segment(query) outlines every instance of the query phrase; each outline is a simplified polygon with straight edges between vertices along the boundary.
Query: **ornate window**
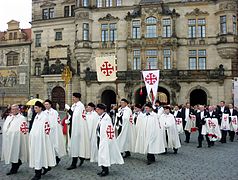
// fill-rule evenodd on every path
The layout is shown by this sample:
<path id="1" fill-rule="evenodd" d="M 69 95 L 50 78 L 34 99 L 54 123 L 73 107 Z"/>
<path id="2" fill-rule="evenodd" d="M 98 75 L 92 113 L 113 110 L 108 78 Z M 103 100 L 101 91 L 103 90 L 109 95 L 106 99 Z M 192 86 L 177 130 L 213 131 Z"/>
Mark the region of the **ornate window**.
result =
<path id="1" fill-rule="evenodd" d="M 171 69 L 171 53 L 170 49 L 164 49 L 163 53 L 164 63 L 164 69 Z"/>
<path id="2" fill-rule="evenodd" d="M 150 69 L 157 69 L 157 50 L 146 50 L 147 67 L 145 68 Z"/>
<path id="3" fill-rule="evenodd" d="M 222 34 L 226 34 L 227 32 L 227 25 L 226 22 L 227 24 L 226 20 L 226 16 L 220 16 L 220 33 Z"/>
<path id="4" fill-rule="evenodd" d="M 107 42 L 108 40 L 108 33 L 109 35 L 108 30 L 108 24 L 102 24 L 101 27 L 101 36 L 102 42 Z"/>
<path id="5" fill-rule="evenodd" d="M 7 54 L 6 53 L 7 57 L 7 66 L 15 66 L 19 65 L 19 53 L 17 53 L 12 51 L 10 52 Z"/>
<path id="6" fill-rule="evenodd" d="M 88 39 L 89 41 L 89 24 L 87 23 L 83 23 L 83 40 L 87 41 Z"/>
<path id="7" fill-rule="evenodd" d="M 112 0 L 105 0 L 105 3 L 106 7 L 112 7 Z"/>
<path id="8" fill-rule="evenodd" d="M 237 33 L 237 20 L 236 16 L 233 16 L 233 34 L 236 35 Z"/>
<path id="9" fill-rule="evenodd" d="M 117 32 L 116 23 L 112 23 L 108 24 L 102 24 L 101 27 L 101 36 L 102 42 L 110 41 L 111 42 L 115 42 L 113 41 L 117 40 Z"/>
<path id="10" fill-rule="evenodd" d="M 42 19 L 46 20 L 44 19 L 50 19 L 54 18 L 54 8 L 46 8 L 48 9 L 43 9 L 42 12 Z"/>
<path id="11" fill-rule="evenodd" d="M 169 19 L 163 19 L 163 37 L 171 37 L 171 19 L 167 18 Z"/>
<path id="12" fill-rule="evenodd" d="M 198 69 L 201 70 L 205 70 L 206 68 L 206 50 L 190 50 L 189 53 L 189 68 L 190 70 L 194 70 Z"/>
<path id="13" fill-rule="evenodd" d="M 198 37 L 201 38 L 205 38 L 206 36 L 206 21 L 203 17 L 203 19 L 199 19 L 197 20 L 198 28 Z"/>
<path id="14" fill-rule="evenodd" d="M 37 76 L 41 75 L 41 63 L 35 63 L 35 75 Z"/>
<path id="15" fill-rule="evenodd" d="M 9 40 L 12 40 L 13 38 L 13 34 L 11 33 L 9 33 Z"/>
<path id="16" fill-rule="evenodd" d="M 140 38 L 140 20 L 133 20 L 132 23 L 132 38 L 136 39 Z"/>
<path id="17" fill-rule="evenodd" d="M 64 17 L 69 17 L 70 15 L 70 6 L 65 6 L 64 9 Z"/>
<path id="18" fill-rule="evenodd" d="M 156 26 L 157 20 L 155 17 L 148 17 L 146 20 L 146 37 L 148 38 L 152 38 L 157 37 L 157 30 Z"/>
<path id="19" fill-rule="evenodd" d="M 189 38 L 195 38 L 196 36 L 196 19 L 189 19 L 188 22 L 188 34 Z"/>
<path id="20" fill-rule="evenodd" d="M 104 0 L 97 0 L 97 7 L 102 7 L 103 6 L 103 2 L 102 1 Z"/>
<path id="21" fill-rule="evenodd" d="M 35 34 L 35 47 L 41 47 L 41 34 Z"/>
<path id="22" fill-rule="evenodd" d="M 140 54 L 140 50 L 134 50 L 133 53 L 133 70 L 140 70 L 141 68 L 141 61 Z"/>

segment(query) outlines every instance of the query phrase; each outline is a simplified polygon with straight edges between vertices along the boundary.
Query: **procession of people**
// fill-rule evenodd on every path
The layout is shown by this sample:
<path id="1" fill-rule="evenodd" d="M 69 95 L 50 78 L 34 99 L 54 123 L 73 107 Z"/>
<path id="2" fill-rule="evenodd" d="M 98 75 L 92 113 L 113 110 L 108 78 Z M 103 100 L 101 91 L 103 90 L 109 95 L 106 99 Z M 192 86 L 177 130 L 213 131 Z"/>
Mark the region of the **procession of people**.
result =
<path id="1" fill-rule="evenodd" d="M 210 148 L 218 141 L 225 144 L 228 134 L 232 143 L 238 131 L 237 122 L 238 111 L 230 103 L 227 107 L 224 101 L 221 101 L 219 106 L 209 106 L 199 105 L 192 108 L 188 102 L 184 106 L 163 104 L 158 100 L 153 103 L 147 103 L 143 105 L 137 104 L 133 105 L 125 98 L 121 99 L 119 108 L 117 110 L 113 105 L 113 111 L 108 110 L 106 105 L 101 103 L 95 104 L 90 102 L 85 106 L 81 101 L 81 93 L 73 93 L 73 102 L 72 106 L 65 104 L 66 117 L 61 121 L 59 114 L 56 110 L 52 108 L 52 102 L 48 99 L 43 102 L 36 101 L 34 105 L 30 110 L 34 110 L 34 114 L 29 112 L 31 116 L 27 118 L 23 116 L 19 109 L 19 105 L 13 104 L 10 109 L 10 112 L 4 123 L 2 133 L 2 155 L 1 160 L 5 161 L 5 164 L 11 164 L 11 168 L 7 175 L 16 174 L 22 163 L 29 163 L 29 167 L 35 169 L 35 175 L 31 180 L 37 180 L 50 171 L 54 167 L 60 164 L 61 158 L 67 155 L 72 158 L 71 164 L 67 169 L 69 171 L 83 165 L 84 161 L 97 162 L 102 169 L 98 174 L 101 177 L 109 175 L 109 167 L 113 164 L 124 164 L 124 158 L 128 158 L 135 153 L 143 154 L 147 156 L 147 160 L 146 164 L 149 165 L 155 162 L 155 155 L 168 153 L 169 149 L 172 149 L 174 154 L 179 153 L 182 138 L 181 134 L 185 134 L 185 143 L 190 143 L 190 134 L 198 131 L 198 144 L 197 148 L 202 148 L 204 136 L 207 142 L 207 147 Z"/>

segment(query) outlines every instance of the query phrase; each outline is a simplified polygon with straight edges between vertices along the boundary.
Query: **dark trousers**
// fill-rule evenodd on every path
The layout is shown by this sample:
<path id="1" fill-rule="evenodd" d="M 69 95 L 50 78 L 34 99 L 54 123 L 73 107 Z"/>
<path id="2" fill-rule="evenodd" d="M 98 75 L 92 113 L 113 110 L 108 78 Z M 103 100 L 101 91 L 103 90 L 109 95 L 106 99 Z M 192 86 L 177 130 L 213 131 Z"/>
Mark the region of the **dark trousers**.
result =
<path id="1" fill-rule="evenodd" d="M 185 130 L 184 130 L 186 138 L 185 140 L 188 144 L 190 140 L 190 135 L 191 133 Z"/>
<path id="2" fill-rule="evenodd" d="M 234 131 L 229 131 L 230 141 L 233 142 L 234 141 L 235 133 Z"/>
<path id="3" fill-rule="evenodd" d="M 222 143 L 226 143 L 227 131 L 225 130 L 221 130 L 222 137 L 221 138 L 220 142 Z"/>
<path id="4" fill-rule="evenodd" d="M 165 132 L 166 136 L 166 141 L 168 145 L 168 136 L 167 129 Z M 173 148 L 174 152 L 177 153 L 178 149 L 177 148 Z M 165 148 L 165 153 L 167 153 L 167 148 Z"/>
<path id="5" fill-rule="evenodd" d="M 148 163 L 149 162 L 155 162 L 155 158 L 154 154 L 152 154 L 148 153 L 147 156 Z"/>
<path id="6" fill-rule="evenodd" d="M 198 145 L 201 146 L 202 146 L 202 144 L 203 138 L 204 140 L 202 133 L 201 135 L 202 127 L 199 127 L 198 130 L 199 134 L 198 135 Z M 208 146 L 211 146 L 211 142 L 208 136 L 209 135 L 205 135 Z"/>

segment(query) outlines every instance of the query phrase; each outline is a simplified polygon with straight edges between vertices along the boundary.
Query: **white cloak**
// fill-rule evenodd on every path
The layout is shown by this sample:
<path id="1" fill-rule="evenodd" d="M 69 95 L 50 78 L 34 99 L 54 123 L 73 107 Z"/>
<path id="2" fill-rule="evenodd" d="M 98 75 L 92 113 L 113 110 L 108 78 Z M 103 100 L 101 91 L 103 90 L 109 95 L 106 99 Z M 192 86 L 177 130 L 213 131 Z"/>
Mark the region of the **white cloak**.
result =
<path id="1" fill-rule="evenodd" d="M 230 130 L 229 118 L 229 114 L 223 114 L 225 113 L 222 114 L 221 127 L 220 126 L 221 130 Z"/>
<path id="2" fill-rule="evenodd" d="M 238 130 L 238 124 L 237 126 L 238 123 L 237 116 L 230 116 L 231 118 L 230 127 L 230 131 L 232 131 L 237 132 Z"/>
<path id="3" fill-rule="evenodd" d="M 216 141 L 221 139 L 221 133 L 218 122 L 217 118 L 205 118 L 205 125 L 202 126 L 202 130 L 201 134 L 204 135 L 208 135 L 208 136 L 211 142 L 212 141 Z"/>
<path id="4" fill-rule="evenodd" d="M 47 167 L 52 167 L 56 165 L 55 154 L 55 152 L 49 136 L 50 132 L 50 122 L 49 122 L 47 114 L 45 112 L 41 112 L 41 113 L 36 115 L 32 128 L 30 132 L 29 141 L 29 145 L 30 155 L 29 166 L 37 170 L 43 169 L 42 168 L 42 167 L 49 168 Z"/>
<path id="5" fill-rule="evenodd" d="M 95 162 L 98 161 L 98 166 L 103 166 L 108 167 L 112 165 L 113 164 L 124 164 L 124 161 L 121 155 L 115 136 L 115 132 L 111 120 L 110 116 L 106 113 L 101 116 L 100 115 L 99 121 L 97 127 L 100 127 L 99 134 L 98 136 L 100 137 L 98 155 L 98 159 L 91 159 L 91 162 Z"/>
<path id="6" fill-rule="evenodd" d="M 118 119 L 118 115 L 123 114 L 122 117 L 122 125 L 121 123 L 122 129 L 118 137 L 117 138 L 117 143 L 119 147 L 120 151 L 120 152 L 129 151 L 134 152 L 135 147 L 136 135 L 135 127 L 132 115 L 132 113 L 131 109 L 127 106 L 124 108 L 119 108 L 118 113 L 116 117 L 116 121 L 115 126 L 117 123 Z"/>
<path id="7" fill-rule="evenodd" d="M 75 104 L 72 105 L 71 110 L 73 111 L 72 122 L 71 138 L 69 142 L 70 142 L 69 149 L 69 153 L 71 157 L 79 157 L 86 158 L 86 159 L 90 158 L 90 143 L 88 127 L 86 119 L 86 113 L 84 105 L 83 105 L 80 101 Z"/>
<path id="8" fill-rule="evenodd" d="M 176 126 L 177 128 L 178 134 L 180 134 L 184 133 L 183 126 L 182 118 L 175 118 L 176 122 Z"/>
<path id="9" fill-rule="evenodd" d="M 51 127 L 50 134 L 50 139 L 52 144 L 55 151 L 56 156 L 60 157 L 59 158 L 65 155 L 66 155 L 66 148 L 65 146 L 63 132 L 61 124 L 59 115 L 57 111 L 52 108 L 48 109 L 50 110 L 45 110 L 45 111 L 48 116 L 48 117 L 50 124 L 50 129 Z"/>
<path id="10" fill-rule="evenodd" d="M 28 162 L 29 153 L 28 144 L 28 130 L 26 118 L 20 114 L 16 114 L 18 115 L 8 115 L 3 125 L 2 133 L 2 153 L 1 160 L 6 162 L 5 163 L 5 164 L 14 163 L 18 163 L 19 158 L 22 162 Z"/>
<path id="11" fill-rule="evenodd" d="M 97 140 L 97 136 L 96 131 L 99 119 L 99 118 L 98 114 L 94 111 L 90 112 L 87 112 L 86 117 L 87 124 L 88 126 L 90 142 L 90 148 L 91 152 L 90 155 L 90 159 L 97 159 L 98 153 Z M 96 157 L 93 157 L 94 156 Z"/>
<path id="12" fill-rule="evenodd" d="M 165 152 L 165 146 L 163 138 L 163 132 L 160 125 L 159 126 L 158 116 L 156 113 L 152 112 L 149 113 L 151 114 L 147 116 L 145 113 L 138 116 L 136 127 L 137 129 L 137 135 L 135 148 L 135 152 L 137 153 L 146 154 L 146 153 L 157 154 Z"/>
<path id="13" fill-rule="evenodd" d="M 196 132 L 197 127 L 196 126 L 196 116 L 194 115 L 190 115 L 190 118 L 189 116 L 186 120 L 185 118 L 186 124 L 184 130 L 185 130 L 191 133 L 194 132 Z"/>
<path id="14" fill-rule="evenodd" d="M 166 149 L 167 148 L 176 148 L 176 149 L 181 147 L 181 146 L 177 129 L 176 124 L 175 118 L 174 117 L 171 113 L 167 114 L 165 114 L 165 113 L 161 115 L 159 119 L 159 122 L 163 131 L 163 136 Z M 168 142 L 167 144 L 166 137 L 166 132 L 167 131 L 168 138 Z"/>

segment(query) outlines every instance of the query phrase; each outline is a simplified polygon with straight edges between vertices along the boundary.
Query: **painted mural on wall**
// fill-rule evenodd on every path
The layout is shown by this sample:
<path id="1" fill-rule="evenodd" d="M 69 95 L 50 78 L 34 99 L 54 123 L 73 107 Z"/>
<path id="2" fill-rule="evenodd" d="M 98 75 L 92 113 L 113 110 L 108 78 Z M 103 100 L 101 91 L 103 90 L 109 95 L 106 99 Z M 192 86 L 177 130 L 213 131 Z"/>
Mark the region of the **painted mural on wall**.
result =
<path id="1" fill-rule="evenodd" d="M 15 70 L 0 70 L 0 87 L 12 87 L 16 85 L 17 83 L 17 71 Z"/>

